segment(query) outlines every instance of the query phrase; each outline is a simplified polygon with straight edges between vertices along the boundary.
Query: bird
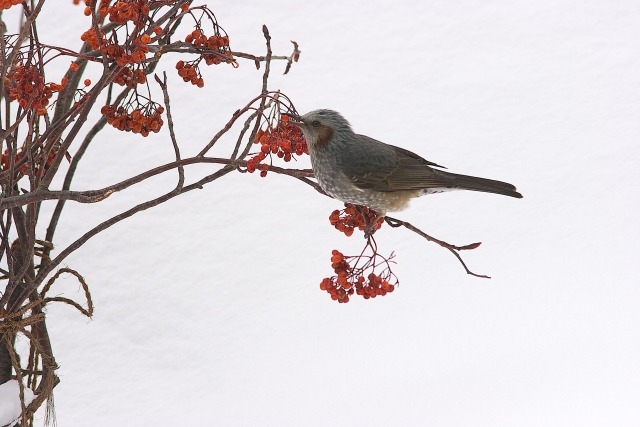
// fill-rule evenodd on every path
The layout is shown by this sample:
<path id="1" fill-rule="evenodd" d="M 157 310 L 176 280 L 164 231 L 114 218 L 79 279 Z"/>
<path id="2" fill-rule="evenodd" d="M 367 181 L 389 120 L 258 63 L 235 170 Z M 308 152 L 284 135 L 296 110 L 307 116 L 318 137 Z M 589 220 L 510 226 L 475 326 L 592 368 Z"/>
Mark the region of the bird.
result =
<path id="1" fill-rule="evenodd" d="M 447 172 L 444 167 L 429 161 L 406 149 L 382 142 L 365 135 L 355 133 L 350 124 L 339 112 L 328 109 L 318 109 L 302 115 L 290 114 L 288 122 L 300 128 L 306 141 L 315 177 L 323 191 L 332 197 L 345 203 L 366 207 L 376 212 L 379 219 L 388 213 L 406 209 L 412 199 L 420 196 L 452 190 L 467 190 L 498 194 L 518 198 L 523 197 L 512 184 L 495 180 Z"/>

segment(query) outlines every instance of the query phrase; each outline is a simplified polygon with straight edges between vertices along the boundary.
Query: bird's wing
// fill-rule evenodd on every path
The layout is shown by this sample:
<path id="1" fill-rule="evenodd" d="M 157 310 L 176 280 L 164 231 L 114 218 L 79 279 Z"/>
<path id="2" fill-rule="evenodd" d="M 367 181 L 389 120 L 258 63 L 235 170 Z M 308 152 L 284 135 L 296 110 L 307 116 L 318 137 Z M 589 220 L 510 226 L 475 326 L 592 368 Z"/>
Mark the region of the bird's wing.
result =
<path id="1" fill-rule="evenodd" d="M 407 150 L 384 143 L 363 135 L 356 135 L 358 141 L 349 148 L 353 151 L 343 158 L 340 166 L 346 175 L 358 188 L 384 192 L 433 188 L 443 188 L 450 185 L 445 176 L 431 167 L 442 167 L 423 158 Z"/>

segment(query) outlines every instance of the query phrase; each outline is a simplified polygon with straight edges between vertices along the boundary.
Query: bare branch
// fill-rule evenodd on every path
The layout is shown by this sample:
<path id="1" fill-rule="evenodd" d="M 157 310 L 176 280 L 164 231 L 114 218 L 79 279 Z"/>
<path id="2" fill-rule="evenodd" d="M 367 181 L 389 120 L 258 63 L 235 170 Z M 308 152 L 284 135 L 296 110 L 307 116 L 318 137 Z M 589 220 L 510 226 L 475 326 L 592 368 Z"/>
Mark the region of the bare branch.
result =
<path id="1" fill-rule="evenodd" d="M 174 150 L 176 162 L 180 162 L 181 159 L 179 146 L 175 134 L 173 120 L 171 112 L 170 101 L 167 85 L 167 79 L 166 72 L 164 72 L 162 81 L 156 74 L 155 79 L 162 89 L 166 109 L 168 126 Z M 178 167 L 178 174 L 179 176 L 177 185 L 175 189 L 176 191 L 180 191 L 183 187 L 185 178 L 184 171 L 184 166 L 180 164 Z"/>
<path id="2" fill-rule="evenodd" d="M 114 193 L 121 191 L 152 177 L 171 170 L 193 164 L 221 164 L 230 166 L 234 168 L 247 166 L 247 161 L 241 160 L 233 160 L 225 158 L 203 157 L 191 157 L 163 165 L 147 171 L 121 182 L 99 190 L 77 191 L 62 190 L 58 191 L 48 190 L 40 190 L 16 196 L 7 197 L 0 200 L 0 210 L 21 206 L 48 200 L 69 200 L 81 203 L 93 203 L 100 202 Z M 306 169 L 298 169 L 284 168 L 272 165 L 267 167 L 269 171 L 298 178 L 306 178 L 313 177 L 313 171 Z M 308 181 L 304 182 L 315 188 L 315 183 Z"/>
<path id="3" fill-rule="evenodd" d="M 412 231 L 426 239 L 439 245 L 442 247 L 447 249 L 453 253 L 462 265 L 467 273 L 476 277 L 483 278 L 490 278 L 490 276 L 477 274 L 468 269 L 458 252 L 462 250 L 469 250 L 474 249 L 480 246 L 481 242 L 474 243 L 462 246 L 458 246 L 450 244 L 442 240 L 432 237 L 413 225 L 411 223 L 387 216 L 386 215 L 385 220 L 391 227 L 404 227 L 411 231 Z"/>

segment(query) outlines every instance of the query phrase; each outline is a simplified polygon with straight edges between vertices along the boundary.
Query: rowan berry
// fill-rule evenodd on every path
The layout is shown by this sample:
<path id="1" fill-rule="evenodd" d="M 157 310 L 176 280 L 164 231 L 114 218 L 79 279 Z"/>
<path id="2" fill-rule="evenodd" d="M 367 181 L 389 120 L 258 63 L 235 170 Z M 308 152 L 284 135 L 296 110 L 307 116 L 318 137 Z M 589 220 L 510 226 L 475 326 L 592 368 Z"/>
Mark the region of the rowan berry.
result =
<path id="1" fill-rule="evenodd" d="M 135 108 L 131 105 L 123 106 L 107 105 L 102 107 L 101 112 L 107 119 L 108 123 L 117 129 L 141 134 L 143 136 L 148 136 L 150 132 L 157 132 L 161 129 L 163 122 L 161 115 L 164 111 L 163 107 L 155 103 L 152 102 Z"/>
<path id="2" fill-rule="evenodd" d="M 252 160 L 259 162 L 265 159 L 268 154 L 270 156 L 275 155 L 287 162 L 291 161 L 294 155 L 308 154 L 308 150 L 301 131 L 295 126 L 288 123 L 288 116 L 283 115 L 278 123 L 274 126 L 269 126 L 266 130 L 260 129 L 255 136 L 254 143 L 261 145 L 259 153 Z M 257 158 L 259 154 L 260 159 Z"/>
<path id="3" fill-rule="evenodd" d="M 351 236 L 356 228 L 360 230 L 365 230 L 372 223 L 374 230 L 378 230 L 382 225 L 384 218 L 379 218 L 376 212 L 366 207 L 359 207 L 349 204 L 345 204 L 345 209 L 341 210 L 334 210 L 329 217 L 330 222 L 337 230 L 343 232 L 346 236 Z M 373 224 L 374 220 L 377 223 Z"/>
<path id="4" fill-rule="evenodd" d="M 373 254 L 368 255 L 364 252 L 357 256 L 346 256 L 341 252 L 335 249 L 331 252 L 331 266 L 334 271 L 335 275 L 322 280 L 320 286 L 321 290 L 328 292 L 334 300 L 341 302 L 349 302 L 349 295 L 359 295 L 366 299 L 382 296 L 393 291 L 398 282 L 390 268 L 390 260 L 393 256 L 386 258 L 377 253 L 373 246 L 367 246 L 373 250 Z M 381 273 L 375 273 L 380 266 L 386 266 Z M 395 285 L 391 284 L 390 280 L 395 280 Z"/>
<path id="5" fill-rule="evenodd" d="M 33 109 L 37 114 L 42 115 L 46 114 L 46 107 L 54 93 L 64 89 L 66 83 L 66 79 L 62 79 L 61 84 L 53 83 L 44 83 L 44 78 L 39 68 L 33 65 L 20 63 L 7 72 L 5 83 L 7 84 L 9 97 L 10 100 L 17 100 L 19 105 L 23 108 Z"/>

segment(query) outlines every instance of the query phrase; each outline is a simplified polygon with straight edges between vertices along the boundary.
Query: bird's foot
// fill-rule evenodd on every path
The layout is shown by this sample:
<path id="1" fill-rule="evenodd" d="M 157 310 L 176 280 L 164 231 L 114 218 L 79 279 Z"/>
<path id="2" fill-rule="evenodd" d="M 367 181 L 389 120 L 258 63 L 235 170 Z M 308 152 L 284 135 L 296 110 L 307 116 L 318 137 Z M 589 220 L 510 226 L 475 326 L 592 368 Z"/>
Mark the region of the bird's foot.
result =
<path id="1" fill-rule="evenodd" d="M 373 235 L 377 230 L 374 224 L 367 224 L 367 225 L 364 229 L 364 238 L 367 239 L 368 239 L 373 236 Z"/>
<path id="2" fill-rule="evenodd" d="M 365 222 L 364 235 L 365 239 L 369 239 L 380 227 L 382 225 L 382 221 L 386 216 L 383 214 L 376 214 L 375 218 L 372 219 L 370 216 L 364 215 Z"/>
<path id="3" fill-rule="evenodd" d="M 357 205 L 345 204 L 346 207 L 352 206 L 356 209 L 362 220 L 358 226 L 360 230 L 363 230 L 365 239 L 369 239 L 381 226 L 385 217 L 385 215 L 377 212 L 365 206 Z"/>

